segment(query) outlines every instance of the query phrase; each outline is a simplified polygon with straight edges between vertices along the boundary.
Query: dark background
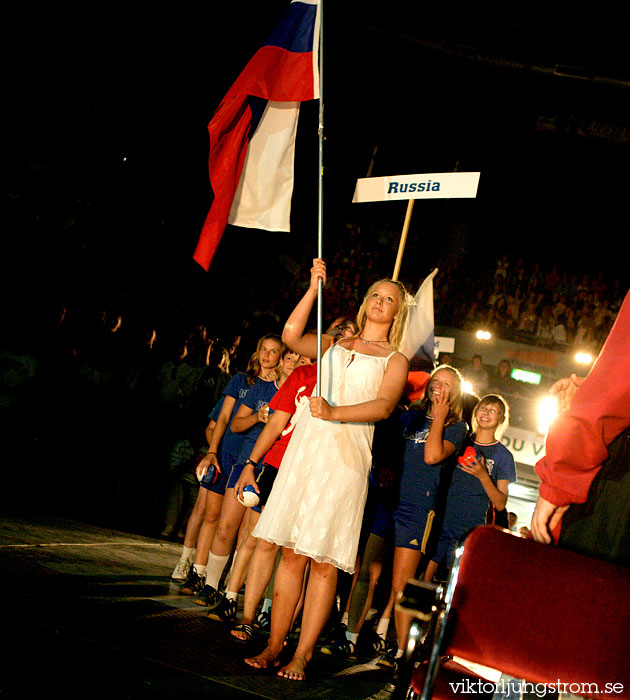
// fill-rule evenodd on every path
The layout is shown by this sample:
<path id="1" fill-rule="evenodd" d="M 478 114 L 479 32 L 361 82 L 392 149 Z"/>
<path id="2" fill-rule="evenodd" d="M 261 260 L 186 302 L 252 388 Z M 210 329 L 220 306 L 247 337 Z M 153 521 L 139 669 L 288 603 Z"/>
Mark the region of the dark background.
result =
<path id="1" fill-rule="evenodd" d="M 4 48 L 5 104 L 2 114 L 5 171 L 2 273 L 4 292 L 108 304 L 124 299 L 154 315 L 186 311 L 208 315 L 220 322 L 246 314 L 252 299 L 242 289 L 264 289 L 264 277 L 290 278 L 280 254 L 304 266 L 316 252 L 317 103 L 304 104 L 298 140 L 291 235 L 229 228 L 209 274 L 205 274 L 191 258 L 212 195 L 207 172 L 208 143 L 206 125 L 225 92 L 286 7 L 286 1 L 261 3 L 189 5 L 136 7 L 98 3 L 79 9 L 14 10 L 6 15 Z M 391 230 L 393 267 L 397 237 L 404 218 L 405 203 L 350 204 L 356 178 L 365 176 L 375 146 L 374 175 L 473 170 L 482 172 L 477 200 L 418 202 L 410 235 L 416 250 L 405 258 L 401 277 L 417 277 L 415 266 L 428 270 L 446 256 L 478 266 L 493 265 L 503 251 L 545 264 L 555 261 L 592 272 L 625 277 L 627 161 L 630 141 L 629 95 L 630 77 L 627 54 L 628 4 L 618 1 L 580 8 L 569 2 L 523 3 L 493 1 L 484 3 L 385 3 L 327 3 L 325 17 L 326 192 L 325 235 L 337 240 L 350 220 Z"/>

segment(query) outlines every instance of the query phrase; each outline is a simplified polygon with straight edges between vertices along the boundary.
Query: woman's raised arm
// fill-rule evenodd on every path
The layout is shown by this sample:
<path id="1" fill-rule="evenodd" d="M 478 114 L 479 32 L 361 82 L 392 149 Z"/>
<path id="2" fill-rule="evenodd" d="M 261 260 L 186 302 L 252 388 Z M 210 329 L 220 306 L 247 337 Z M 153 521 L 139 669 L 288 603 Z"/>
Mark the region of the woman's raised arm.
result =
<path id="1" fill-rule="evenodd" d="M 317 336 L 310 333 L 304 333 L 312 309 L 318 295 L 318 280 L 322 278 L 322 285 L 326 284 L 326 270 L 325 261 L 314 258 L 309 287 L 306 292 L 289 317 L 283 329 L 282 340 L 287 346 L 296 352 L 312 359 L 317 358 Z M 322 339 L 322 353 L 333 343 L 333 337 L 323 334 Z"/>

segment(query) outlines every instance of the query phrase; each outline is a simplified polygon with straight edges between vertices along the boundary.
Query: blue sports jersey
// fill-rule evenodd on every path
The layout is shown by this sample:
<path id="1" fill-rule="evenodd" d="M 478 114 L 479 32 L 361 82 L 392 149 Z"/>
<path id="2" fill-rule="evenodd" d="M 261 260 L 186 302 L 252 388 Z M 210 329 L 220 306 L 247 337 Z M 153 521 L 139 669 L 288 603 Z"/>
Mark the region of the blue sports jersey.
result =
<path id="1" fill-rule="evenodd" d="M 252 387 L 247 382 L 247 376 L 239 371 L 230 381 L 226 386 L 223 392 L 224 397 L 228 396 L 235 399 L 235 404 L 231 413 L 230 420 L 221 440 L 219 448 L 219 464 L 224 468 L 229 469 L 234 464 L 235 460 L 239 453 L 243 435 L 242 433 L 232 433 L 230 426 L 233 418 L 249 392 L 258 383 L 263 381 L 258 378 Z"/>
<path id="2" fill-rule="evenodd" d="M 507 480 L 513 483 L 516 479 L 516 471 L 513 457 L 510 451 L 499 441 L 488 444 L 481 444 L 473 440 L 470 442 L 485 459 L 487 471 L 496 487 L 498 480 Z M 454 471 L 449 491 L 449 497 L 456 497 L 480 495 L 486 495 L 480 480 L 474 476 L 465 472 L 458 468 Z"/>
<path id="3" fill-rule="evenodd" d="M 456 545 L 462 536 L 476 526 L 483 525 L 486 520 L 486 514 L 490 501 L 479 479 L 456 467 L 453 472 L 452 480 L 448 493 L 445 513 L 442 529 L 436 551 L 432 557 L 433 561 L 440 562 L 446 555 L 448 566 L 452 564 Z M 505 446 L 498 441 L 490 444 L 480 444 L 471 439 L 471 444 L 484 456 L 489 474 L 495 486 L 499 480 L 516 481 L 516 473 L 513 456 Z"/>
<path id="4" fill-rule="evenodd" d="M 444 428 L 443 439 L 453 444 L 455 448 L 453 455 L 443 462 L 431 465 L 426 464 L 424 460 L 424 448 L 431 424 L 433 419 L 416 410 L 402 412 L 401 418 L 404 428 L 403 436 L 404 440 L 403 465 L 400 484 L 400 503 L 431 506 L 430 502 L 434 499 L 438 488 L 442 467 L 458 456 L 467 433 L 467 427 L 464 421 L 460 421 Z"/>
<path id="5" fill-rule="evenodd" d="M 213 408 L 208 416 L 208 421 L 217 421 L 221 411 L 224 402 L 225 396 L 222 396 L 217 402 Z"/>
<path id="6" fill-rule="evenodd" d="M 274 381 L 265 381 L 259 380 L 250 391 L 242 403 L 256 413 L 264 406 L 269 404 L 271 400 L 278 391 L 278 384 Z M 243 464 L 244 460 L 249 456 L 257 440 L 265 425 L 263 422 L 258 422 L 241 434 L 243 436 L 240 445 L 240 450 L 236 464 Z M 270 415 L 274 412 L 270 408 Z"/>
<path id="7" fill-rule="evenodd" d="M 485 523 L 486 512 L 490 502 L 481 482 L 478 478 L 458 468 L 453 471 L 451 484 L 448 493 L 446 508 L 445 523 L 452 521 L 468 528 Z M 510 451 L 499 441 L 489 444 L 481 444 L 474 441 L 470 441 L 475 449 L 484 456 L 489 475 L 495 486 L 499 480 L 516 481 L 516 471 L 513 457 Z"/>

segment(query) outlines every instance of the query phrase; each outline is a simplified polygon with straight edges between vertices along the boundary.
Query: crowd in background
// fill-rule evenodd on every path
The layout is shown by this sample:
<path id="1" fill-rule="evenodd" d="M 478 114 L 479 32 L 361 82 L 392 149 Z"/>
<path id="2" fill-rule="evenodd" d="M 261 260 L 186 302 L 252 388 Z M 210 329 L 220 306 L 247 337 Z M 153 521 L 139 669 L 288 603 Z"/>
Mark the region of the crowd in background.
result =
<path id="1" fill-rule="evenodd" d="M 455 280 L 446 269 L 436 280 L 436 317 L 440 322 L 472 330 L 482 328 L 490 330 L 503 338 L 546 346 L 572 347 L 596 353 L 606 338 L 619 309 L 625 292 L 616 280 L 607 280 L 603 274 L 591 275 L 561 269 L 555 264 L 544 266 L 537 262 L 528 267 L 522 259 L 513 260 L 503 254 L 481 284 L 475 284 L 467 303 L 456 288 Z M 455 304 L 451 292 L 455 292 Z"/>
<path id="2" fill-rule="evenodd" d="M 111 517 L 111 504 L 116 502 L 117 525 L 162 531 L 173 477 L 184 469 L 191 473 L 190 460 L 205 443 L 204 430 L 210 412 L 230 376 L 245 367 L 258 337 L 265 333 L 281 331 L 283 321 L 303 292 L 304 275 L 296 273 L 311 263 L 302 243 L 281 260 L 287 277 L 252 292 L 247 317 L 233 320 L 229 328 L 217 327 L 211 309 L 205 317 L 194 317 L 181 308 L 163 309 L 161 314 L 141 315 L 117 301 L 110 306 L 83 299 L 37 299 L 36 304 L 17 293 L 3 305 L 0 359 L 0 409 L 3 415 L 4 481 L 26 492 L 34 482 L 59 505 L 66 505 L 79 515 Z M 473 329 L 483 325 L 500 336 L 529 343 L 598 350 L 616 316 L 624 291 L 617 280 L 547 264 L 499 256 L 462 274 L 462 267 L 447 259 L 428 265 L 413 247 L 406 254 L 402 280 L 413 294 L 433 266 L 440 269 L 434 281 L 436 325 Z M 389 234 L 364 235 L 357 225 L 348 225 L 328 246 L 329 281 L 324 292 L 324 324 L 341 315 L 353 317 L 360 303 L 360 295 L 368 282 L 390 275 L 398 239 Z M 418 277 L 410 279 L 408 270 L 418 270 Z"/>

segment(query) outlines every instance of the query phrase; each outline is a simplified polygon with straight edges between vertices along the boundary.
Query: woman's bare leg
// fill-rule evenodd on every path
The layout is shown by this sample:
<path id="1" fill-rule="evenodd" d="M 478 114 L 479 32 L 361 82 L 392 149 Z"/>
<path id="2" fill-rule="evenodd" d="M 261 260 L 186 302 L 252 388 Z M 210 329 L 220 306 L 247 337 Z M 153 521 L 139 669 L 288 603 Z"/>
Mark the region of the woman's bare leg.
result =
<path id="1" fill-rule="evenodd" d="M 291 680 L 304 680 L 306 668 L 312 657 L 320 634 L 329 617 L 335 597 L 337 578 L 337 568 L 327 563 L 319 563 L 311 560 L 311 566 L 302 615 L 302 624 L 300 636 L 296 650 L 291 661 L 278 671 L 278 676 Z M 273 620 L 273 606 L 272 608 L 272 622 Z"/>
<path id="2" fill-rule="evenodd" d="M 247 574 L 241 624 L 253 625 L 257 611 L 267 586 L 273 575 L 277 553 L 280 546 L 258 539 L 250 562 Z M 239 639 L 246 640 L 247 636 L 243 633 L 233 630 L 232 635 Z"/>
<path id="3" fill-rule="evenodd" d="M 431 560 L 428 563 L 424 572 L 422 580 L 426 582 L 432 582 L 433 578 L 438 567 L 438 563 Z"/>
<path id="4" fill-rule="evenodd" d="M 220 556 L 226 556 L 231 554 L 232 550 L 232 546 L 236 537 L 247 509 L 233 497 L 233 489 L 227 489 L 222 503 L 219 521 L 211 544 L 210 551 L 214 554 Z"/>
<path id="5" fill-rule="evenodd" d="M 191 548 L 195 548 L 199 534 L 201 528 L 204 520 L 208 490 L 202 487 L 199 487 L 197 498 L 187 524 L 184 542 L 184 547 Z"/>
<path id="6" fill-rule="evenodd" d="M 206 492 L 205 512 L 203 522 L 199 531 L 196 548 L 195 564 L 206 566 L 211 545 L 219 520 L 222 503 L 224 496 L 206 489 L 202 489 Z"/>
<path id="7" fill-rule="evenodd" d="M 409 579 L 415 577 L 416 571 L 422 555 L 422 551 L 396 547 L 394 552 L 392 586 L 395 597 L 403 590 Z M 398 647 L 399 652 L 406 648 L 409 629 L 411 621 L 411 616 L 395 608 L 394 614 Z"/>
<path id="8" fill-rule="evenodd" d="M 302 588 L 303 577 L 308 558 L 297 554 L 291 549 L 283 548 L 282 556 L 276 572 L 273 595 L 270 634 L 267 646 L 262 653 L 254 657 L 245 659 L 246 663 L 256 668 L 267 668 L 272 665 L 277 665 L 277 659 L 284 646 L 284 641 L 290 630 Z"/>
<path id="9" fill-rule="evenodd" d="M 253 554 L 258 540 L 251 533 L 259 518 L 260 514 L 250 509 L 248 516 L 244 517 L 243 522 L 247 521 L 247 528 L 248 532 L 243 542 L 239 544 L 231 571 L 227 588 L 227 592 L 238 593 L 243 585 L 245 581 L 250 563 Z"/>

